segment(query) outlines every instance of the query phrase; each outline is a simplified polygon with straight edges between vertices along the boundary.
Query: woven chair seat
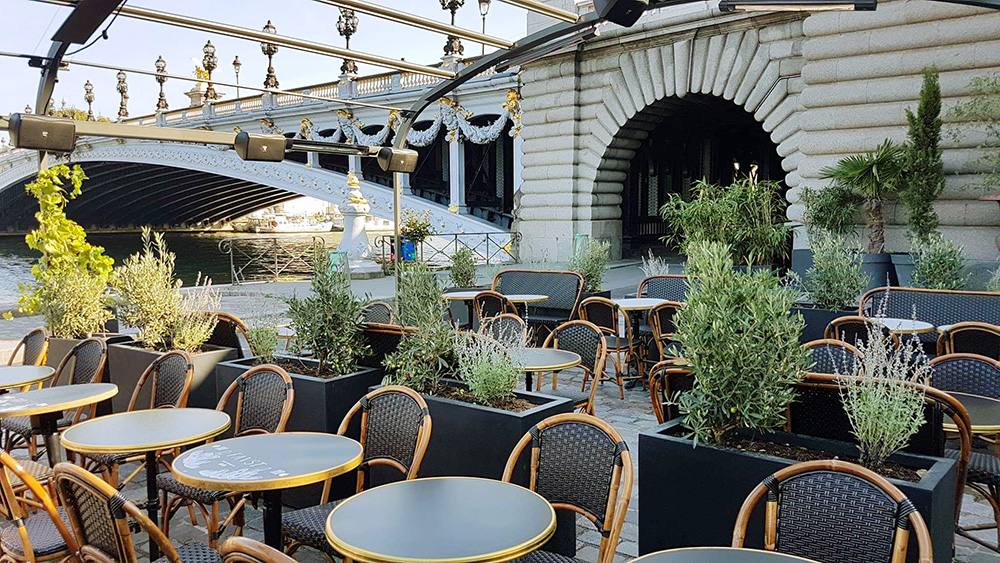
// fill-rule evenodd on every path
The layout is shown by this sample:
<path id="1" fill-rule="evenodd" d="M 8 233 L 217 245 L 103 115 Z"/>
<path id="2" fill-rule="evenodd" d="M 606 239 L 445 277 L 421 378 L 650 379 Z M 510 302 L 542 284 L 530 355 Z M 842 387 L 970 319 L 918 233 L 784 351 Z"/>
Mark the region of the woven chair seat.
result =
<path id="1" fill-rule="evenodd" d="M 527 324 L 530 326 L 541 326 L 554 327 L 567 321 L 566 316 L 563 315 L 547 314 L 531 312 L 526 320 Z"/>
<path id="2" fill-rule="evenodd" d="M 46 465 L 29 459 L 17 459 L 22 468 L 26 471 L 39 482 L 44 484 L 52 478 L 52 469 Z M 15 489 L 23 486 L 22 480 L 15 474 L 10 471 L 9 475 L 12 485 Z"/>
<path id="3" fill-rule="evenodd" d="M 282 517 L 282 530 L 284 535 L 309 547 L 323 551 L 330 554 L 336 554 L 336 552 L 328 542 L 325 535 L 325 529 L 326 521 L 330 513 L 337 505 L 339 501 L 335 501 L 324 504 L 296 510 L 284 513 Z"/>
<path id="4" fill-rule="evenodd" d="M 210 504 L 217 501 L 223 500 L 230 493 L 226 491 L 204 489 L 183 484 L 174 478 L 172 474 L 166 473 L 157 474 L 157 487 L 170 493 L 196 501 L 203 504 Z"/>
<path id="5" fill-rule="evenodd" d="M 32 550 L 36 556 L 45 556 L 67 549 L 62 537 L 48 515 L 43 512 L 38 512 L 27 518 L 25 524 Z M 25 556 L 17 526 L 12 524 L 5 527 L 0 532 L 0 544 L 5 552 L 15 554 L 21 557 Z M 70 526 L 64 508 L 60 507 L 56 509 L 66 526 Z"/>
<path id="6" fill-rule="evenodd" d="M 30 421 L 30 417 L 25 416 L 23 417 L 11 417 L 0 420 L 0 428 L 21 436 L 27 438 L 31 436 L 32 432 L 32 427 Z M 57 428 L 65 428 L 72 425 L 75 412 L 64 413 L 57 423 Z M 87 418 L 86 412 L 80 418 L 81 421 Z"/>
<path id="7" fill-rule="evenodd" d="M 176 550 L 182 563 L 220 563 L 222 559 L 216 550 L 204 544 L 193 543 L 177 546 Z M 167 563 L 168 559 L 164 556 L 156 560 L 156 563 Z"/>
<path id="8" fill-rule="evenodd" d="M 614 335 L 605 335 L 605 341 L 607 345 L 609 351 L 626 350 L 631 346 L 627 338 Z"/>
<path id="9" fill-rule="evenodd" d="M 118 464 L 122 464 L 126 462 L 129 457 L 141 455 L 137 453 L 93 453 L 91 454 L 84 454 L 85 457 L 103 466 L 109 467 Z"/>
<path id="10" fill-rule="evenodd" d="M 584 560 L 579 559 L 547 551 L 538 550 L 531 553 L 514 561 L 514 563 L 584 563 Z"/>
<path id="11" fill-rule="evenodd" d="M 987 485 L 1000 485 L 1000 458 L 993 454 L 976 452 L 972 452 L 969 460 L 967 481 Z M 945 450 L 945 456 L 954 459 L 959 459 L 960 451 L 949 448 Z"/>

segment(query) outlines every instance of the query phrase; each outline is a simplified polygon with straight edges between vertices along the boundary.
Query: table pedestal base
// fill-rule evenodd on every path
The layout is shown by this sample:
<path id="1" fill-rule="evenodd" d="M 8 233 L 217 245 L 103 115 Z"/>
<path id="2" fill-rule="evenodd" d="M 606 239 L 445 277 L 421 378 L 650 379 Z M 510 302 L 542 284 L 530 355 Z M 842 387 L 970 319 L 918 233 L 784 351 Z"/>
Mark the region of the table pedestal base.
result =
<path id="1" fill-rule="evenodd" d="M 148 517 L 156 527 L 159 527 L 158 511 L 159 509 L 159 498 L 156 480 L 158 468 L 157 464 L 158 458 L 156 451 L 150 451 L 145 453 L 146 475 L 146 509 Z M 149 538 L 150 561 L 154 561 L 160 557 L 160 552 L 159 547 L 153 539 Z"/>
<path id="2" fill-rule="evenodd" d="M 262 503 L 264 538 L 264 543 L 269 546 L 279 550 L 283 550 L 282 541 L 282 491 L 278 489 L 276 490 L 268 490 L 262 492 Z"/>
<path id="3" fill-rule="evenodd" d="M 35 435 L 42 435 L 46 449 L 47 457 L 51 468 L 63 461 L 63 453 L 58 432 L 58 422 L 63 416 L 63 412 L 58 411 L 54 412 L 30 416 L 30 422 L 32 429 L 32 436 L 29 438 L 33 440 Z"/>

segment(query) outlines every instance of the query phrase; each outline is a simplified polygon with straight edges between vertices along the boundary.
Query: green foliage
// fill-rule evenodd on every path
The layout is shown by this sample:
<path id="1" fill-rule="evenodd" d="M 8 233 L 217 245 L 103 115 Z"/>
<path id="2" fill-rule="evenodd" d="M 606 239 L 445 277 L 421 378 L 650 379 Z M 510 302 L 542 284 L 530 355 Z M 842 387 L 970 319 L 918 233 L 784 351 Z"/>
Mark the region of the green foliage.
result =
<path id="1" fill-rule="evenodd" d="M 142 234 L 142 250 L 126 259 L 117 269 L 113 286 L 118 295 L 118 315 L 123 322 L 139 329 L 139 336 L 146 345 L 153 348 L 166 347 L 170 330 L 181 313 L 181 281 L 175 277 L 174 269 L 176 256 L 168 248 L 161 234 L 144 227 Z"/>
<path id="2" fill-rule="evenodd" d="M 941 137 L 941 95 L 938 72 L 933 69 L 925 69 L 918 108 L 915 114 L 907 107 L 906 112 L 909 125 L 908 138 L 904 156 L 904 184 L 899 194 L 900 199 L 908 209 L 908 225 L 915 239 L 922 240 L 934 233 L 939 223 L 933 204 L 945 188 L 944 168 L 941 149 L 939 145 Z"/>
<path id="3" fill-rule="evenodd" d="M 473 257 L 473 253 L 470 248 L 463 246 L 452 255 L 452 263 L 450 271 L 450 279 L 453 287 L 471 287 L 475 285 L 476 267 Z"/>
<path id="4" fill-rule="evenodd" d="M 588 239 L 568 263 L 568 269 L 578 273 L 584 278 L 584 291 L 593 292 L 600 291 L 603 275 L 607 271 L 610 258 L 610 246 L 609 242 Z"/>
<path id="5" fill-rule="evenodd" d="M 969 130 L 985 132 L 985 140 L 977 147 L 983 151 L 983 156 L 978 160 L 982 168 L 980 187 L 990 190 L 1000 189 L 1000 118 L 1000 74 L 990 76 L 976 77 L 970 82 L 971 100 L 955 104 L 947 114 L 951 121 L 963 123 Z M 962 137 L 962 131 L 956 128 L 952 130 L 951 136 L 957 141 Z"/>
<path id="6" fill-rule="evenodd" d="M 42 255 L 31 270 L 35 283 L 20 285 L 19 311 L 26 314 L 44 313 L 48 327 L 56 337 L 73 338 L 99 331 L 108 315 L 104 310 L 107 299 L 106 286 L 112 274 L 113 260 L 104 254 L 104 248 L 87 243 L 84 229 L 65 215 L 65 206 L 79 195 L 86 176 L 79 166 L 59 165 L 39 172 L 36 180 L 26 186 L 26 190 L 39 201 L 39 210 L 35 216 L 39 226 L 25 237 L 26 245 Z M 86 287 L 79 296 L 72 293 L 70 283 L 79 283 Z M 95 289 L 102 286 L 106 289 L 100 292 Z M 85 301 L 84 294 L 91 299 Z"/>
<path id="7" fill-rule="evenodd" d="M 1000 292 L 1000 265 L 993 272 L 991 278 L 987 281 L 986 288 L 987 291 Z"/>
<path id="8" fill-rule="evenodd" d="M 342 375 L 352 372 L 355 368 L 357 358 L 368 352 L 362 336 L 361 313 L 368 300 L 356 298 L 351 289 L 350 278 L 341 271 L 330 267 L 330 259 L 327 253 L 319 253 L 315 267 L 315 274 L 311 283 L 311 294 L 301 299 L 294 295 L 287 299 L 288 313 L 296 332 L 295 349 L 299 353 L 307 349 L 319 363 L 318 370 L 321 374 Z"/>
<path id="9" fill-rule="evenodd" d="M 654 255 L 652 249 L 649 249 L 648 256 L 644 256 L 641 258 L 642 262 L 641 269 L 646 277 L 661 275 L 667 275 L 671 274 L 671 264 L 666 259 Z"/>
<path id="10" fill-rule="evenodd" d="M 744 264 L 768 264 L 783 256 L 793 227 L 785 225 L 785 204 L 781 196 L 781 185 L 775 182 L 756 182 L 749 179 L 739 179 L 729 186 L 714 185 L 704 180 L 696 182 L 692 188 L 695 198 L 686 202 L 678 194 L 671 194 L 669 201 L 661 207 L 660 214 L 664 221 L 668 222 L 675 232 L 664 240 L 685 245 L 695 241 L 709 241 L 722 243 L 730 246 L 738 260 Z"/>
<path id="11" fill-rule="evenodd" d="M 966 264 L 963 247 L 943 238 L 940 234 L 936 233 L 924 240 L 916 240 L 911 255 L 914 263 L 913 282 L 914 287 L 935 289 L 958 290 L 964 289 L 970 276 L 962 274 Z"/>
<path id="12" fill-rule="evenodd" d="M 489 406 L 495 406 L 500 402 L 512 398 L 522 369 L 512 361 L 504 344 L 488 336 L 477 334 L 460 336 L 456 347 L 457 373 L 467 385 L 471 394 L 476 401 Z"/>
<path id="13" fill-rule="evenodd" d="M 903 382 L 928 384 L 931 370 L 918 338 L 910 338 L 897 347 L 876 328 L 870 328 L 868 338 L 856 344 L 863 358 L 854 362 L 852 378 L 847 381 L 842 392 L 842 401 L 852 427 L 852 432 L 858 441 L 863 465 L 875 469 L 881 466 L 890 455 L 903 448 L 924 422 L 924 396 L 922 391 Z"/>
<path id="14" fill-rule="evenodd" d="M 247 337 L 248 343 L 253 353 L 258 359 L 261 364 L 273 363 L 279 340 L 277 332 L 273 326 L 248 326 Z"/>
<path id="15" fill-rule="evenodd" d="M 677 316 L 677 339 L 681 342 L 695 379 L 694 389 L 676 398 L 681 412 L 687 416 L 684 423 L 694 434 L 696 445 L 700 440 L 725 446 L 733 430 L 740 429 L 772 430 L 783 425 L 786 409 L 795 397 L 794 388 L 807 364 L 808 352 L 800 346 L 798 340 L 803 328 L 802 317 L 789 312 L 798 294 L 795 290 L 781 285 L 779 279 L 768 270 L 745 273 L 734 270 L 730 249 L 721 243 L 695 242 L 689 245 L 688 274 L 700 281 L 689 289 L 686 305 Z"/>
<path id="16" fill-rule="evenodd" d="M 396 298 L 397 317 L 402 325 L 418 327 L 434 324 L 440 324 L 447 314 L 446 305 L 442 297 L 443 291 L 436 275 L 427 265 L 417 262 L 400 264 L 400 270 Z"/>
<path id="17" fill-rule="evenodd" d="M 183 350 L 196 353 L 211 336 L 218 321 L 218 314 L 221 304 L 221 294 L 211 286 L 211 281 L 206 279 L 204 283 L 199 279 L 191 290 L 184 292 L 181 297 L 177 315 L 170 327 L 170 348 Z"/>
<path id="18" fill-rule="evenodd" d="M 860 155 L 853 155 L 843 158 L 835 166 L 823 168 L 820 172 L 822 178 L 833 180 L 833 185 L 825 189 L 837 190 L 831 199 L 839 198 L 845 202 L 861 200 L 864 205 L 866 213 L 866 223 L 869 230 L 868 253 L 883 253 L 885 248 L 885 240 L 883 208 L 884 200 L 887 196 L 898 192 L 903 181 L 904 167 L 904 147 L 888 139 L 874 151 Z"/>
<path id="19" fill-rule="evenodd" d="M 400 227 L 400 235 L 417 245 L 435 234 L 435 230 L 431 224 L 429 212 L 418 213 L 410 210 L 403 210 L 402 215 L 402 224 Z"/>
<path id="20" fill-rule="evenodd" d="M 817 233 L 812 238 L 813 266 L 806 271 L 805 287 L 811 301 L 822 309 L 848 309 L 855 305 L 859 296 L 864 292 L 870 281 L 870 276 L 862 271 L 861 265 L 862 254 L 860 249 L 849 247 L 842 237 L 827 233 Z"/>
<path id="21" fill-rule="evenodd" d="M 811 234 L 824 232 L 843 236 L 855 232 L 855 219 L 859 206 L 865 202 L 855 192 L 837 185 L 832 185 L 820 190 L 815 190 L 811 188 L 804 188 L 801 193 L 801 197 L 806 209 L 805 219 L 807 228 Z"/>

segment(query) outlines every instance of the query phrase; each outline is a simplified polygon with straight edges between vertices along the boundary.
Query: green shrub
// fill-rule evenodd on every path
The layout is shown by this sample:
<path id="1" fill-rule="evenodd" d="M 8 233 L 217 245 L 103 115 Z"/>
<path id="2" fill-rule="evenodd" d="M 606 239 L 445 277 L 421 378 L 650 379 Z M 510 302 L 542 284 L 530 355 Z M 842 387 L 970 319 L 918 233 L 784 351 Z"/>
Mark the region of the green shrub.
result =
<path id="1" fill-rule="evenodd" d="M 867 339 L 856 344 L 863 359 L 856 360 L 853 371 L 842 392 L 842 401 L 852 427 L 852 431 L 859 444 L 862 464 L 873 469 L 879 468 L 890 455 L 903 448 L 924 423 L 924 393 L 917 388 L 902 383 L 929 383 L 931 371 L 918 338 L 907 338 L 898 348 L 876 328 L 870 328 Z"/>
<path id="2" fill-rule="evenodd" d="M 860 249 L 849 247 L 843 239 L 833 234 L 816 233 L 812 240 L 813 266 L 806 271 L 805 287 L 811 301 L 822 309 L 848 309 L 855 305 L 859 296 L 864 292 L 870 281 L 870 275 L 863 272 L 861 266 L 862 253 Z"/>
<path id="3" fill-rule="evenodd" d="M 417 245 L 435 234 L 435 230 L 431 224 L 429 212 L 418 213 L 410 210 L 403 210 L 402 215 L 402 224 L 400 227 L 400 235 Z"/>
<path id="4" fill-rule="evenodd" d="M 504 344 L 488 336 L 476 334 L 460 336 L 456 347 L 457 373 L 467 385 L 471 394 L 476 401 L 489 406 L 496 406 L 499 402 L 512 398 L 519 377 L 524 371 L 512 361 Z"/>
<path id="5" fill-rule="evenodd" d="M 609 242 L 589 239 L 581 247 L 568 263 L 568 269 L 578 273 L 584 278 L 584 291 L 593 292 L 600 291 L 603 275 L 607 271 L 610 258 L 610 246 Z"/>
<path id="6" fill-rule="evenodd" d="M 323 376 L 334 377 L 352 372 L 355 368 L 357 359 L 368 352 L 362 336 L 361 313 L 368 300 L 357 298 L 351 290 L 350 278 L 341 271 L 331 267 L 329 254 L 319 253 L 315 267 L 315 274 L 311 282 L 311 293 L 303 299 L 294 295 L 287 298 L 288 312 L 296 333 L 294 348 L 298 354 L 308 350 L 318 362 L 318 372 Z"/>
<path id="7" fill-rule="evenodd" d="M 469 248 L 464 246 L 451 255 L 452 263 L 450 271 L 450 279 L 453 287 L 471 287 L 475 285 L 476 269 L 476 265 L 473 256 L 473 251 Z"/>
<path id="8" fill-rule="evenodd" d="M 773 430 L 784 423 L 786 409 L 795 397 L 794 388 L 807 364 L 808 352 L 801 347 L 798 340 L 803 328 L 802 316 L 789 313 L 798 291 L 781 285 L 778 278 L 769 271 L 745 273 L 734 270 L 730 249 L 724 244 L 696 242 L 689 245 L 688 274 L 700 281 L 689 289 L 686 305 L 677 316 L 677 339 L 681 342 L 695 380 L 694 389 L 678 397 L 679 410 L 687 416 L 683 424 L 694 433 L 695 444 L 702 441 L 725 446 L 733 431 L 739 429 Z"/>
<path id="9" fill-rule="evenodd" d="M 985 139 L 977 147 L 983 154 L 978 161 L 979 169 L 973 171 L 978 172 L 981 179 L 978 186 L 989 191 L 1000 189 L 1000 121 L 997 117 L 1000 113 L 1000 73 L 989 76 L 974 77 L 967 86 L 971 94 L 971 99 L 955 104 L 948 113 L 949 121 L 962 124 L 962 128 L 953 128 L 950 135 L 956 143 L 966 134 L 970 133 L 977 136 L 984 135 Z"/>
<path id="10" fill-rule="evenodd" d="M 441 324 L 447 313 L 447 306 L 442 297 L 443 291 L 437 276 L 427 265 L 417 262 L 400 264 L 400 268 L 396 298 L 397 317 L 402 325 L 417 327 L 434 324 Z"/>
<path id="11" fill-rule="evenodd" d="M 968 276 L 963 276 L 966 260 L 963 247 L 943 238 L 940 234 L 936 233 L 924 240 L 916 240 L 911 254 L 914 263 L 913 280 L 913 286 L 921 288 L 955 290 L 963 289 L 968 281 Z"/>
<path id="12" fill-rule="evenodd" d="M 178 314 L 170 328 L 170 348 L 194 352 L 198 351 L 201 347 L 211 336 L 218 321 L 218 314 L 221 304 L 221 294 L 211 286 L 211 281 L 206 279 L 204 283 L 199 279 L 192 289 L 183 293 L 178 310 Z"/>
<path id="13" fill-rule="evenodd" d="M 903 187 L 898 196 L 908 210 L 908 222 L 910 231 L 917 240 L 924 240 L 932 234 L 938 226 L 939 221 L 932 205 L 945 188 L 945 175 L 940 145 L 941 133 L 941 95 L 938 72 L 932 69 L 925 69 L 918 108 L 916 114 L 907 107 L 906 112 L 909 125 L 908 138 L 904 156 L 905 170 Z"/>
<path id="14" fill-rule="evenodd" d="M 695 198 L 686 202 L 678 194 L 671 194 L 669 201 L 660 208 L 660 216 L 669 223 L 674 233 L 664 238 L 665 242 L 679 243 L 684 246 L 693 241 L 712 241 L 729 245 L 741 264 L 769 264 L 785 255 L 792 227 L 785 224 L 785 204 L 781 195 L 782 187 L 776 182 L 756 182 L 749 179 L 739 179 L 729 186 L 714 185 L 704 180 L 696 182 L 692 188 Z"/>
<path id="15" fill-rule="evenodd" d="M 46 325 L 53 336 L 61 338 L 74 338 L 96 332 L 113 315 L 107 306 L 109 302 L 107 283 L 99 277 L 79 269 L 68 269 L 58 274 L 46 276 L 39 292 L 42 313 Z"/>
<path id="16" fill-rule="evenodd" d="M 174 276 L 175 254 L 169 252 L 161 234 L 152 231 L 148 228 L 142 228 L 142 250 L 126 259 L 117 269 L 113 286 L 117 293 L 118 316 L 125 323 L 138 329 L 140 339 L 151 348 L 164 347 L 167 343 L 170 330 L 180 314 L 182 297 L 180 290 L 182 282 Z"/>
<path id="17" fill-rule="evenodd" d="M 248 343 L 254 355 L 258 358 L 260 363 L 273 363 L 277 349 L 279 340 L 277 332 L 273 326 L 254 326 L 252 325 L 248 327 L 247 336 Z"/>
<path id="18" fill-rule="evenodd" d="M 998 266 L 993 272 L 991 277 L 988 281 L 986 285 L 986 291 L 1000 292 L 1000 266 Z"/>
<path id="19" fill-rule="evenodd" d="M 828 233 L 843 236 L 853 233 L 856 229 L 855 222 L 858 208 L 864 200 L 852 191 L 836 185 L 832 185 L 819 190 L 804 188 L 801 193 L 801 199 L 806 208 L 805 219 L 806 226 L 811 235 L 816 234 Z"/>

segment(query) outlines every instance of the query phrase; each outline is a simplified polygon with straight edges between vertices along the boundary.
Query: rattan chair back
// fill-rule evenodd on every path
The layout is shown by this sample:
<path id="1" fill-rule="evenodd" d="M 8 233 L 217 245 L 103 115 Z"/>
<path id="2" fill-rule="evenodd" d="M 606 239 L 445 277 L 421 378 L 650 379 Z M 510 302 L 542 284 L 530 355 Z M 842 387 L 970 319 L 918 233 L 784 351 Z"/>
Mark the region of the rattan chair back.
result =
<path id="1" fill-rule="evenodd" d="M 880 333 L 895 345 L 899 346 L 899 338 L 882 325 L 869 318 L 858 316 L 845 316 L 834 319 L 825 329 L 824 338 L 842 341 L 857 347 L 859 343 L 867 343 L 870 327 L 873 332 Z"/>
<path id="2" fill-rule="evenodd" d="M 861 466 L 837 460 L 820 460 L 801 463 L 785 468 L 768 477 L 750 493 L 739 512 L 733 534 L 733 547 L 742 547 L 751 513 L 759 502 L 766 497 L 764 549 L 818 561 L 836 561 L 840 563 L 901 563 L 905 560 L 910 533 L 915 534 L 919 550 L 918 562 L 932 563 L 931 540 L 925 522 L 910 500 L 894 485 L 879 475 Z"/>
<path id="3" fill-rule="evenodd" d="M 473 300 L 473 304 L 475 312 L 480 323 L 484 323 L 486 320 L 500 315 L 506 313 L 518 315 L 516 307 L 503 295 L 495 291 L 489 290 L 485 290 L 476 294 Z"/>
<path id="4" fill-rule="evenodd" d="M 504 481 L 510 481 L 523 451 L 531 444 L 531 456 L 528 488 L 543 496 L 558 510 L 568 510 L 582 515 L 593 523 L 602 536 L 596 563 L 609 563 L 613 560 L 630 498 L 633 481 L 633 464 L 627 445 L 619 433 L 603 420 L 586 414 L 567 413 L 550 417 L 533 426 L 515 446 L 508 460 L 503 476 Z"/>
<path id="5" fill-rule="evenodd" d="M 850 375 L 855 373 L 855 362 L 861 359 L 861 353 L 853 346 L 842 340 L 830 339 L 821 339 L 808 342 L 802 346 L 808 349 L 813 363 L 809 369 L 811 373 L 838 375 Z"/>
<path id="6" fill-rule="evenodd" d="M 296 563 L 294 558 L 264 544 L 246 537 L 232 536 L 222 543 L 219 551 L 223 563 Z"/>
<path id="7" fill-rule="evenodd" d="M 14 360 L 19 351 L 23 350 L 22 365 L 29 365 L 40 366 L 45 364 L 49 345 L 49 337 L 44 328 L 36 328 L 24 336 L 19 342 L 9 357 L 7 365 L 13 365 Z"/>
<path id="8" fill-rule="evenodd" d="M 645 297 L 661 299 L 677 302 L 682 302 L 686 301 L 686 295 L 689 284 L 688 276 L 681 274 L 667 274 L 650 276 L 643 279 L 638 286 L 637 297 Z"/>
<path id="9" fill-rule="evenodd" d="M 367 323 L 362 326 L 362 337 L 367 345 L 369 351 L 368 355 L 358 360 L 358 365 L 381 369 L 386 355 L 396 351 L 404 335 L 413 333 L 415 329 L 397 325 L 376 323 Z"/>
<path id="10" fill-rule="evenodd" d="M 996 399 L 1000 399 L 1000 362 L 991 358 L 974 354 L 957 353 L 939 356 L 930 361 L 931 371 L 931 386 L 942 390 L 972 394 Z"/>
<path id="11" fill-rule="evenodd" d="M 65 373 L 69 384 L 84 384 L 100 382 L 103 376 L 107 357 L 107 344 L 102 338 L 92 337 L 79 342 L 61 361 L 51 379 L 51 385 L 59 385 Z M 84 406 L 76 408 L 72 420 L 73 425 L 78 422 L 84 417 L 85 412 L 92 418 L 98 405 L 94 404 L 88 407 Z"/>
<path id="12" fill-rule="evenodd" d="M 480 328 L 479 332 L 501 342 L 508 343 L 521 343 L 527 340 L 527 326 L 524 320 L 520 316 L 509 313 L 504 313 L 484 320 Z"/>
<path id="13" fill-rule="evenodd" d="M 648 313 L 649 325 L 653 336 L 653 340 L 657 348 L 660 360 L 667 360 L 669 354 L 668 345 L 674 338 L 676 330 L 676 316 L 683 306 L 682 302 L 674 301 L 667 301 L 652 308 Z"/>
<path id="14" fill-rule="evenodd" d="M 604 334 L 617 335 L 624 334 L 625 338 L 630 338 L 631 328 L 628 315 L 622 314 L 617 304 L 610 299 L 602 297 L 591 297 L 582 301 L 580 305 L 580 318 L 598 326 Z"/>
<path id="15" fill-rule="evenodd" d="M 17 528 L 23 554 L 28 561 L 35 561 L 35 556 L 26 525 L 27 518 L 49 518 L 54 526 L 66 549 L 59 552 L 46 554 L 45 559 L 60 559 L 77 551 L 77 543 L 58 512 L 54 500 L 45 488 L 8 453 L 0 449 L 0 502 L 4 513 Z M 17 499 L 10 475 L 15 476 L 33 495 L 35 501 L 41 505 L 43 513 L 28 514 Z"/>
<path id="16" fill-rule="evenodd" d="M 951 325 L 948 329 L 941 332 L 937 342 L 937 355 L 961 353 L 974 354 L 1000 361 L 1000 326 L 979 322 L 961 322 Z"/>
<path id="17" fill-rule="evenodd" d="M 83 468 L 67 463 L 59 463 L 54 469 L 54 477 L 60 498 L 65 509 L 79 547 L 80 558 L 84 561 L 92 561 L 98 563 L 135 563 L 137 560 L 129 520 L 134 521 L 149 538 L 157 544 L 165 559 L 172 563 L 181 563 L 177 551 L 162 532 L 134 503 L 123 496 L 113 487 Z"/>
<path id="18" fill-rule="evenodd" d="M 265 364 L 251 369 L 240 375 L 227 389 L 218 403 L 217 410 L 223 411 L 235 394 L 236 408 L 234 420 L 234 436 L 283 432 L 294 403 L 294 392 L 292 379 L 280 366 Z"/>
<path id="19" fill-rule="evenodd" d="M 362 323 L 393 324 L 393 312 L 391 306 L 384 302 L 371 302 L 362 309 L 361 316 Z"/>
<path id="20" fill-rule="evenodd" d="M 241 339 L 249 345 L 249 340 L 247 336 L 249 329 L 246 323 L 241 319 L 235 315 L 228 313 L 220 312 L 216 314 L 218 320 L 213 330 L 213 333 L 205 343 L 208 345 L 233 348 L 237 350 L 238 356 L 241 358 L 245 356 Z"/>
<path id="21" fill-rule="evenodd" d="M 598 385 L 605 377 L 605 368 L 608 358 L 607 343 L 602 332 L 599 327 L 585 320 L 574 320 L 559 324 L 546 338 L 542 347 L 573 352 L 580 356 L 581 362 L 578 367 L 584 372 L 584 385 L 580 391 L 584 391 L 587 380 L 591 382 L 590 389 L 586 397 L 586 402 L 577 402 L 575 406 L 582 409 L 584 413 L 593 415 L 595 411 L 594 401 Z M 542 376 L 537 374 L 537 389 L 541 391 Z M 553 375 L 553 385 L 555 385 L 555 380 Z"/>
<path id="22" fill-rule="evenodd" d="M 151 386 L 149 408 L 182 408 L 186 406 L 194 373 L 194 367 L 191 357 L 187 352 L 180 350 L 165 353 L 148 366 L 138 380 L 130 400 L 127 411 L 134 410 L 142 389 L 148 380 Z"/>
<path id="23" fill-rule="evenodd" d="M 544 270 L 525 270 L 511 269 L 500 271 L 495 275 L 492 285 L 493 291 L 511 295 L 518 294 L 541 294 L 549 297 L 543 302 L 539 303 L 537 308 L 541 309 L 565 311 L 567 315 L 564 320 L 569 320 L 578 306 L 584 286 L 584 279 L 579 273 L 570 271 Z"/>
<path id="24" fill-rule="evenodd" d="M 684 360 L 665 360 L 658 363 L 652 367 L 649 373 L 649 390 L 654 413 L 659 424 L 680 416 L 677 406 L 671 403 L 671 398 L 678 393 L 689 391 L 693 388 L 694 380 L 691 370 L 684 366 Z"/>
<path id="25" fill-rule="evenodd" d="M 391 385 L 380 388 L 365 395 L 345 416 L 338 430 L 338 434 L 343 435 L 347 433 L 354 416 L 361 412 L 361 430 L 360 439 L 364 452 L 357 483 L 357 493 L 364 489 L 366 475 L 372 466 L 387 466 L 395 468 L 408 480 L 416 478 L 430 439 L 432 424 L 427 404 L 421 396 L 407 387 Z"/>

